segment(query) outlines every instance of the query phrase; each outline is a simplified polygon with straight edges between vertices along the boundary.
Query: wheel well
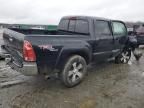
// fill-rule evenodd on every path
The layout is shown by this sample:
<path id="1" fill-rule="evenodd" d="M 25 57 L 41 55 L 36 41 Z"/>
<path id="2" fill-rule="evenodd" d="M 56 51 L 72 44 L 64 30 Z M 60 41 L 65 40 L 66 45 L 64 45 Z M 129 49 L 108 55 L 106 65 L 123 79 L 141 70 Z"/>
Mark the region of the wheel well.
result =
<path id="1" fill-rule="evenodd" d="M 89 65 L 90 59 L 89 55 L 84 52 L 72 52 L 74 53 L 70 53 L 67 58 L 74 55 L 78 55 L 83 57 L 86 61 L 87 65 L 88 63 Z"/>
<path id="2" fill-rule="evenodd" d="M 89 64 L 89 63 L 91 59 L 89 55 L 85 52 L 80 52 L 82 51 L 78 52 L 72 52 L 67 54 L 63 54 L 66 56 L 62 56 L 56 65 L 56 68 L 61 70 L 63 67 L 68 58 L 70 58 L 72 56 L 77 55 L 81 56 L 85 59 L 87 64 Z"/>

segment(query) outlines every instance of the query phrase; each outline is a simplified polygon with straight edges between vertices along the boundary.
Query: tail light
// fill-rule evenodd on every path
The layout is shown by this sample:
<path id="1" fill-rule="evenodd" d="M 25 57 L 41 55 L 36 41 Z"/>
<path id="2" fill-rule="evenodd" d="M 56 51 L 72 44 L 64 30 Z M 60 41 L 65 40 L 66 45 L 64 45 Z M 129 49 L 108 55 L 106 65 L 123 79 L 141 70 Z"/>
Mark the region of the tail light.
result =
<path id="1" fill-rule="evenodd" d="M 36 58 L 35 53 L 31 44 L 31 43 L 25 40 L 24 39 L 23 50 L 23 56 L 25 61 L 32 61 L 30 62 L 36 61 Z"/>

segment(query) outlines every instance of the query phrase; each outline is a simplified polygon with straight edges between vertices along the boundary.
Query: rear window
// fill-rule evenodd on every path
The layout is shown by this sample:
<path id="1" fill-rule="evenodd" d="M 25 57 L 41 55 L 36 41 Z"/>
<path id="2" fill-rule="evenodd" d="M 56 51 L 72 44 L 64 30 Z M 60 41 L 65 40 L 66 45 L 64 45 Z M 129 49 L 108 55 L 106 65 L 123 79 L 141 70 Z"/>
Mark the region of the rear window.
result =
<path id="1" fill-rule="evenodd" d="M 68 31 L 74 32 L 75 30 L 76 20 L 70 20 L 69 24 L 69 28 Z"/>
<path id="2" fill-rule="evenodd" d="M 66 30 L 67 32 L 69 20 L 65 19 L 64 19 L 60 21 L 58 29 L 61 30 Z"/>
<path id="3" fill-rule="evenodd" d="M 61 21 L 59 25 L 58 29 L 61 30 L 72 32 L 83 34 L 89 34 L 89 25 L 88 21 L 79 19 L 75 19 L 67 20 L 69 19 L 65 19 L 61 20 Z"/>

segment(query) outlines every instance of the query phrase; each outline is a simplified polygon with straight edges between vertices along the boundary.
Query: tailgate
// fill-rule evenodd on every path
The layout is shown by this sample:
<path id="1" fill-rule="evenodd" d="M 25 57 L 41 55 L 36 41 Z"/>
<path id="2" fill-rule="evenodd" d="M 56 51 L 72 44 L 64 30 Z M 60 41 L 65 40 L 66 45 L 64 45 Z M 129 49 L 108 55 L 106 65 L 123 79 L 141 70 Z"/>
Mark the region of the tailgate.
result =
<path id="1" fill-rule="evenodd" d="M 3 35 L 4 45 L 3 43 L 2 48 L 8 52 L 11 56 L 12 61 L 14 61 L 17 65 L 21 66 L 23 61 L 23 54 L 22 56 L 23 48 L 23 43 L 25 35 L 11 30 L 7 29 L 5 30 L 4 31 Z"/>

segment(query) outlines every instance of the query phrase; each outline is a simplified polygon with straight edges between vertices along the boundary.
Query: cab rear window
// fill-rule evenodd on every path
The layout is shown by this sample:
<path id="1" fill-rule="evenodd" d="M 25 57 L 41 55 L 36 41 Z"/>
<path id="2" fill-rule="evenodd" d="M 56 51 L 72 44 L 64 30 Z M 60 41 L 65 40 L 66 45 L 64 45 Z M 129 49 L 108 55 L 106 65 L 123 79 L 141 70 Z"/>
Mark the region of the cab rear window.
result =
<path id="1" fill-rule="evenodd" d="M 68 27 L 69 21 L 68 19 L 64 19 L 60 21 L 58 29 L 61 30 L 67 31 Z"/>
<path id="2" fill-rule="evenodd" d="M 69 27 L 68 31 L 74 32 L 75 31 L 76 21 L 77 20 L 70 20 L 69 23 Z"/>
<path id="3" fill-rule="evenodd" d="M 62 30 L 75 33 L 85 34 L 89 34 L 89 25 L 88 21 L 79 19 L 73 19 L 67 20 L 69 19 L 65 19 L 61 20 L 61 21 L 58 28 L 60 30 Z"/>

